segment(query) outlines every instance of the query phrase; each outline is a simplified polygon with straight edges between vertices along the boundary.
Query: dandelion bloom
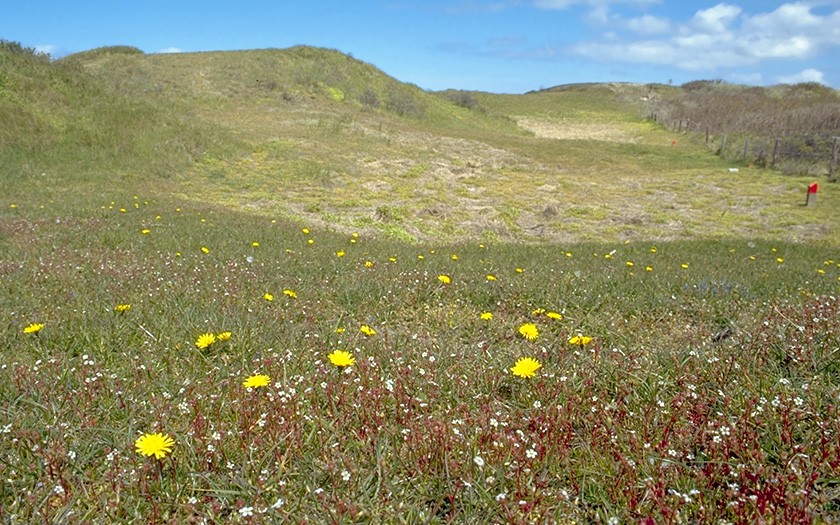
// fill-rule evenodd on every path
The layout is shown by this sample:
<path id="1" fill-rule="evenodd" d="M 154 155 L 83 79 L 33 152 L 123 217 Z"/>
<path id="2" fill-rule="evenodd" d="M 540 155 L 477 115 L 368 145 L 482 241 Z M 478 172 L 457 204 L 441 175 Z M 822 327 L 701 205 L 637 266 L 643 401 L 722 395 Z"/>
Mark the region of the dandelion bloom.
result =
<path id="1" fill-rule="evenodd" d="M 563 318 L 562 314 L 553 311 L 549 311 L 544 315 L 549 318 L 556 320 L 562 320 Z"/>
<path id="2" fill-rule="evenodd" d="M 346 253 L 342 250 L 340 250 L 335 253 L 338 258 L 343 257 L 345 254 Z"/>
<path id="3" fill-rule="evenodd" d="M 270 302 L 274 300 L 274 298 L 273 294 L 269 293 L 265 293 L 263 296 L 263 299 Z"/>
<path id="4" fill-rule="evenodd" d="M 310 232 L 311 231 L 307 228 L 305 227 L 301 230 L 303 234 L 308 235 Z"/>
<path id="5" fill-rule="evenodd" d="M 496 279 L 496 278 L 494 275 L 490 274 L 487 275 L 486 276 L 486 280 L 489 282 L 495 281 Z"/>
<path id="6" fill-rule="evenodd" d="M 154 455 L 157 459 L 161 459 L 170 453 L 175 442 L 170 436 L 160 433 L 154 434 L 144 434 L 135 441 L 136 452 L 141 455 L 148 456 Z"/>
<path id="7" fill-rule="evenodd" d="M 361 325 L 360 330 L 364 335 L 368 336 L 372 336 L 376 334 L 376 331 L 371 327 L 367 325 Z"/>
<path id="8" fill-rule="evenodd" d="M 150 233 L 150 229 L 142 229 L 140 234 L 147 235 Z"/>
<path id="9" fill-rule="evenodd" d="M 345 332 L 346 330 L 345 328 L 341 327 L 337 327 L 334 332 L 340 334 Z"/>
<path id="10" fill-rule="evenodd" d="M 531 311 L 531 315 L 536 315 L 534 316 L 541 315 L 542 315 L 546 313 L 546 310 L 543 308 L 538 308 Z"/>
<path id="11" fill-rule="evenodd" d="M 257 374 L 249 377 L 242 383 L 244 387 L 249 388 L 253 388 L 264 387 L 268 385 L 270 381 L 270 376 L 263 374 Z"/>
<path id="12" fill-rule="evenodd" d="M 635 264 L 631 261 L 627 261 L 626 264 L 627 267 L 631 267 L 631 269 L 634 265 Z"/>
<path id="13" fill-rule="evenodd" d="M 232 336 L 232 332 L 228 331 L 225 331 L 221 332 L 216 336 L 218 341 L 221 342 L 229 341 L 230 340 Z"/>
<path id="14" fill-rule="evenodd" d="M 519 332 L 526 340 L 533 341 L 537 339 L 539 335 L 539 331 L 537 327 L 534 323 L 526 323 L 519 327 Z"/>
<path id="15" fill-rule="evenodd" d="M 512 374 L 518 377 L 527 378 L 534 377 L 538 369 L 542 367 L 541 363 L 536 359 L 529 357 L 524 357 L 517 360 L 514 367 L 511 368 Z"/>
<path id="16" fill-rule="evenodd" d="M 206 246 L 202 246 L 201 248 L 201 252 L 205 254 L 209 254 L 210 250 Z"/>
<path id="17" fill-rule="evenodd" d="M 778 257 L 776 260 L 776 262 L 780 264 L 784 262 L 784 259 L 782 257 Z"/>
<path id="18" fill-rule="evenodd" d="M 588 336 L 584 336 L 579 334 L 572 337 L 568 340 L 569 344 L 583 346 L 590 343 L 592 341 L 592 337 Z"/>
<path id="19" fill-rule="evenodd" d="M 118 313 L 123 313 L 127 311 L 131 308 L 131 304 L 118 304 L 114 307 L 114 311 Z"/>
<path id="20" fill-rule="evenodd" d="M 480 318 L 483 320 L 492 320 L 493 316 L 493 313 L 488 311 L 480 314 Z"/>
<path id="21" fill-rule="evenodd" d="M 368 260 L 367 262 L 366 260 L 364 264 L 366 268 L 372 268 L 374 264 L 373 262 Z"/>
<path id="22" fill-rule="evenodd" d="M 681 268 L 684 269 L 688 269 L 689 267 L 688 263 L 683 263 L 682 265 L 681 263 Z"/>
<path id="23" fill-rule="evenodd" d="M 30 334 L 37 333 L 44 328 L 44 324 L 42 323 L 31 323 L 23 329 L 23 333 Z"/>
<path id="24" fill-rule="evenodd" d="M 332 364 L 338 367 L 344 367 L 351 366 L 355 364 L 355 359 L 353 355 L 349 352 L 342 350 L 334 350 L 328 357 Z"/>
<path id="25" fill-rule="evenodd" d="M 209 347 L 217 341 L 216 335 L 209 333 L 206 333 L 199 335 L 195 342 L 195 346 L 200 349 L 205 349 Z"/>
<path id="26" fill-rule="evenodd" d="M 523 273 L 523 268 L 519 267 L 518 266 L 515 270 L 516 273 Z"/>
<path id="27" fill-rule="evenodd" d="M 253 243 L 252 241 L 252 247 L 256 248 L 260 246 L 260 243 L 258 241 L 254 241 Z"/>
<path id="28" fill-rule="evenodd" d="M 459 258 L 457 254 L 453 254 L 451 257 L 453 261 L 457 261 Z"/>
<path id="29" fill-rule="evenodd" d="M 311 239 L 311 238 L 307 240 L 307 242 L 309 245 L 313 245 L 315 243 L 314 239 Z"/>
<path id="30" fill-rule="evenodd" d="M 285 295 L 291 298 L 297 298 L 297 293 L 290 289 L 284 289 L 283 292 Z"/>
<path id="31" fill-rule="evenodd" d="M 451 279 L 448 275 L 442 274 L 438 276 L 438 280 L 442 283 L 445 284 L 449 284 L 451 283 Z"/>

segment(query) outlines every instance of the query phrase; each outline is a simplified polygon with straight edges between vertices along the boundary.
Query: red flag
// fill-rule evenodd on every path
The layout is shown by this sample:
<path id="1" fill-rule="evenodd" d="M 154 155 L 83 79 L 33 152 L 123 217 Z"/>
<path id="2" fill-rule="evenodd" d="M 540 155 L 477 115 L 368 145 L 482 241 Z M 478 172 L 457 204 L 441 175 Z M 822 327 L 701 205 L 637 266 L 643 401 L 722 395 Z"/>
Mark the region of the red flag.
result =
<path id="1" fill-rule="evenodd" d="M 815 183 L 810 184 L 808 187 L 808 193 L 811 194 L 816 194 L 818 190 L 818 183 L 815 182 Z"/>

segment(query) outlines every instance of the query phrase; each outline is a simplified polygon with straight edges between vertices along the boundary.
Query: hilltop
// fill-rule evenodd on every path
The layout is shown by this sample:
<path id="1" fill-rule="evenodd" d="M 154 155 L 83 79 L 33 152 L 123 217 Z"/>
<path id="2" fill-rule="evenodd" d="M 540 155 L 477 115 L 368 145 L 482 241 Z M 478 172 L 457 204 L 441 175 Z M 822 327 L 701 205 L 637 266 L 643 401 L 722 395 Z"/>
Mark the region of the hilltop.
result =
<path id="1" fill-rule="evenodd" d="M 732 162 L 651 120 L 651 92 L 660 100 L 674 101 L 681 88 L 657 85 L 605 84 L 562 86 L 517 96 L 455 91 L 432 93 L 390 77 L 372 65 L 336 51 L 305 46 L 281 49 L 148 55 L 135 48 L 120 46 L 91 50 L 54 61 L 7 46 L 2 53 L 2 91 L 0 111 L 3 176 L 12 193 L 36 186 L 54 201 L 65 191 L 87 194 L 107 183 L 135 191 L 140 188 L 262 216 L 281 217 L 338 229 L 373 232 L 404 241 L 465 239 L 569 242 L 602 239 L 674 239 L 704 237 L 830 239 L 828 203 L 837 198 L 836 188 L 826 187 L 820 198 L 826 205 L 806 210 L 799 205 L 804 181 L 736 163 L 740 175 L 731 175 Z"/>

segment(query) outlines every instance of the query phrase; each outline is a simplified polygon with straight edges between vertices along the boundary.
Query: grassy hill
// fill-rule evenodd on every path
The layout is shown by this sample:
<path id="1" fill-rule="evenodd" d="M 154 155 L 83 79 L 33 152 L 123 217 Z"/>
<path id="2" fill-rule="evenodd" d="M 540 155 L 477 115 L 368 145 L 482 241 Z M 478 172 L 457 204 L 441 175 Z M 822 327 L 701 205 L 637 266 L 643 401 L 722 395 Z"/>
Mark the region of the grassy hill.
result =
<path id="1" fill-rule="evenodd" d="M 577 85 L 523 95 L 451 92 L 427 94 L 340 53 L 310 48 L 151 56 L 127 47 L 102 48 L 54 62 L 7 42 L 0 53 L 0 309 L 0 518 L 8 523 L 381 523 L 828 523 L 840 516 L 840 365 L 840 255 L 836 222 L 837 186 L 824 183 L 815 206 L 803 207 L 806 178 L 726 163 L 686 135 L 668 132 L 644 119 L 648 86 L 619 84 Z"/>
<path id="2" fill-rule="evenodd" d="M 50 62 L 25 53 L 3 53 L 2 160 L 15 185 L 46 173 L 46 188 L 73 185 L 60 182 L 124 178 L 129 187 L 150 183 L 172 194 L 266 216 L 284 217 L 340 229 L 375 232 L 406 241 L 467 238 L 539 241 L 745 237 L 834 240 L 828 212 L 837 197 L 836 187 L 824 187 L 819 208 L 802 208 L 805 180 L 740 166 L 737 176 L 728 171 L 733 165 L 709 154 L 706 149 L 645 120 L 647 86 L 609 84 L 560 88 L 522 95 L 428 93 L 389 77 L 372 66 L 335 51 L 300 46 L 292 49 L 148 55 L 127 47 L 101 48 Z"/>

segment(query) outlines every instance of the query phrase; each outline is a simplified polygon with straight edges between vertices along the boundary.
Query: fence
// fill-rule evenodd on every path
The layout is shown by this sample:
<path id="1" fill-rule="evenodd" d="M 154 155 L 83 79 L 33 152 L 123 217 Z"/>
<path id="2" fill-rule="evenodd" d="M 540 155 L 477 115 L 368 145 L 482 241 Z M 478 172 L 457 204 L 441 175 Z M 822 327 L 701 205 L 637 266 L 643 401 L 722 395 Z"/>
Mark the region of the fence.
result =
<path id="1" fill-rule="evenodd" d="M 715 134 L 708 126 L 689 120 L 675 120 L 666 125 L 678 133 L 689 136 L 693 142 L 703 142 L 707 148 L 723 158 L 745 164 L 777 169 L 790 174 L 826 175 L 829 182 L 836 182 L 840 177 L 838 170 L 838 156 L 840 156 L 840 136 L 828 134 L 803 136 L 799 135 L 791 135 L 779 137 L 765 137 L 740 133 Z M 650 117 L 656 122 L 656 114 Z"/>

